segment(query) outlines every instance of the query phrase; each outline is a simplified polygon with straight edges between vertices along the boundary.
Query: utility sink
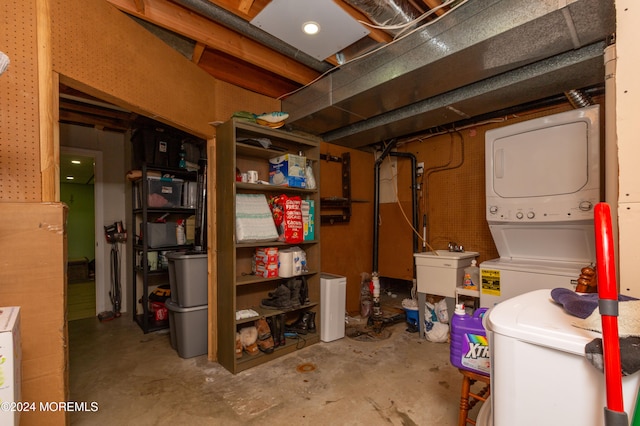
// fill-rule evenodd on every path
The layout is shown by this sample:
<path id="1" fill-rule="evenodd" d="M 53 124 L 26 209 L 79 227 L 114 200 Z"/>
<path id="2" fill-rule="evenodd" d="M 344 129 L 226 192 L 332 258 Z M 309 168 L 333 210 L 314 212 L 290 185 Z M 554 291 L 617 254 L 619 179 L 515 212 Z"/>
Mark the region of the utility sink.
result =
<path id="1" fill-rule="evenodd" d="M 469 258 L 473 258 L 479 256 L 478 252 L 465 251 L 463 252 L 453 252 L 446 250 L 435 250 L 435 251 L 416 253 L 413 255 L 416 257 L 424 257 L 428 258 L 432 257 L 452 260 L 456 260 Z"/>
<path id="2" fill-rule="evenodd" d="M 455 292 L 456 286 L 461 285 L 464 274 L 464 268 L 471 265 L 472 260 L 479 256 L 478 252 L 467 251 L 463 252 L 451 252 L 447 250 L 438 250 L 430 252 L 414 253 L 416 267 L 417 285 L 418 292 L 449 297 L 455 297 Z"/>

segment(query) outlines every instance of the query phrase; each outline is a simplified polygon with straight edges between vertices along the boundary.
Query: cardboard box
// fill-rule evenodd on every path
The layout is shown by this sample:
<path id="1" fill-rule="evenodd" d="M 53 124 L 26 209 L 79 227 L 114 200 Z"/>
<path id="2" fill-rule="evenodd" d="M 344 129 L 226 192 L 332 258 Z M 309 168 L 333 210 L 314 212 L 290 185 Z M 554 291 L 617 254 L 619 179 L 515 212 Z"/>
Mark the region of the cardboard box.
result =
<path id="1" fill-rule="evenodd" d="M 34 403 L 39 407 L 39 402 L 66 401 L 68 397 L 65 387 L 68 376 L 68 344 L 65 317 L 66 234 L 67 208 L 63 203 L 8 203 L 0 203 L 0 215 L 4 220 L 0 222 L 0 246 L 8 248 L 3 259 L 7 267 L 0 269 L 0 298 L 5 306 L 19 306 L 22 361 L 21 401 Z M 20 422 L 25 425 L 67 424 L 67 413 L 63 411 L 40 411 L 22 412 Z"/>
<path id="2" fill-rule="evenodd" d="M 292 154 L 285 154 L 269 160 L 269 182 L 274 185 L 285 186 L 300 188 L 306 188 L 305 168 L 306 164 L 306 157 Z"/>
<path id="3" fill-rule="evenodd" d="M 265 248 L 257 248 L 252 261 L 252 271 L 254 275 L 266 278 L 273 278 L 278 276 L 278 247 L 267 247 Z"/>
<path id="4" fill-rule="evenodd" d="M 21 403 L 21 358 L 20 317 L 20 307 L 0 307 L 0 401 L 3 403 Z M 12 411 L 4 409 L 0 411 L 0 424 L 5 425 L 19 425 L 20 414 L 19 410 Z"/>
<path id="5" fill-rule="evenodd" d="M 303 221 L 303 240 L 306 241 L 315 240 L 315 211 L 314 200 L 302 200 L 302 206 L 301 206 Z"/>
<path id="6" fill-rule="evenodd" d="M 278 259 L 278 247 L 267 247 L 265 248 L 256 248 L 255 253 L 254 259 L 257 264 L 269 264 L 276 263 L 277 265 Z"/>

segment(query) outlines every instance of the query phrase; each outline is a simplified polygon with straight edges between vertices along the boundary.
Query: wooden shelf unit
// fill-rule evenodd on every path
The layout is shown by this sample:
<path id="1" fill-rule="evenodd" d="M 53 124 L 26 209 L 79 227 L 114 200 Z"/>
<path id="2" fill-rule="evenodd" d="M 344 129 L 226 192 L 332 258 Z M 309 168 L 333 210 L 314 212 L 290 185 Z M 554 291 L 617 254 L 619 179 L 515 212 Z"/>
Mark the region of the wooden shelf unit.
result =
<path id="1" fill-rule="evenodd" d="M 216 169 L 217 239 L 218 362 L 234 374 L 309 345 L 319 342 L 320 328 L 320 213 L 319 188 L 306 189 L 260 184 L 236 182 L 236 168 L 243 172 L 257 169 L 260 181 L 268 181 L 269 159 L 288 153 L 297 154 L 302 151 L 314 168 L 315 180 L 319 183 L 319 171 L 320 139 L 280 130 L 234 119 L 217 126 L 216 143 L 217 165 Z M 235 226 L 235 197 L 237 193 L 274 195 L 283 194 L 299 196 L 304 200 L 313 200 L 315 208 L 315 239 L 297 244 L 287 244 L 282 242 L 236 243 Z M 257 247 L 276 247 L 283 249 L 292 246 L 299 246 L 305 251 L 309 270 L 304 274 L 308 284 L 310 303 L 294 310 L 284 311 L 260 308 L 260 302 L 281 283 L 286 283 L 289 278 L 263 278 L 252 275 L 251 261 Z M 261 353 L 253 356 L 244 353 L 240 359 L 235 357 L 235 337 L 238 330 L 260 317 L 236 320 L 236 310 L 253 309 L 263 318 L 285 313 L 288 322 L 294 321 L 306 310 L 314 310 L 317 332 L 304 335 L 298 339 L 287 338 L 287 345 L 277 347 L 272 354 Z M 238 138 L 268 138 L 277 149 L 268 149 L 237 141 Z"/>

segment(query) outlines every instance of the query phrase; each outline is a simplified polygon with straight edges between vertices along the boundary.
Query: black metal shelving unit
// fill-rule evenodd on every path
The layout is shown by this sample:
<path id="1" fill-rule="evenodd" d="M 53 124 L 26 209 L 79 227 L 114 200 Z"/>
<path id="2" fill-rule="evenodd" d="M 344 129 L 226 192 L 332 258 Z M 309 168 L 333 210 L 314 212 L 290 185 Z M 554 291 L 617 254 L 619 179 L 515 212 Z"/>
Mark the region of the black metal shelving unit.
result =
<path id="1" fill-rule="evenodd" d="M 140 178 L 132 182 L 132 212 L 131 223 L 135 228 L 132 253 L 133 259 L 133 280 L 132 291 L 133 295 L 132 304 L 133 319 L 141 328 L 145 334 L 170 327 L 167 319 L 157 321 L 150 310 L 149 301 L 150 287 L 169 283 L 168 269 L 162 269 L 150 270 L 149 253 L 158 251 L 158 257 L 163 252 L 193 250 L 194 244 L 150 246 L 145 224 L 152 222 L 163 216 L 170 218 L 186 218 L 192 216 L 197 216 L 197 208 L 173 207 L 149 207 L 148 203 L 149 197 L 149 172 L 156 172 L 163 176 L 167 175 L 185 181 L 198 182 L 198 172 L 175 168 L 161 167 L 143 164 Z M 138 289 L 140 283 L 142 289 L 139 294 Z"/>

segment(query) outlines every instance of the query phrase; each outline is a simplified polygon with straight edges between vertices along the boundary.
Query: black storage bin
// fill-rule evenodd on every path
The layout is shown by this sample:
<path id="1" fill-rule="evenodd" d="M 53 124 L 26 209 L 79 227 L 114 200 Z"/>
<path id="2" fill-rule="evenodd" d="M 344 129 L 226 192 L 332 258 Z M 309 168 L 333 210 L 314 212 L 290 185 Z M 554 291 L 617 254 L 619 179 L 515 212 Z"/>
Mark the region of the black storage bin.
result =
<path id="1" fill-rule="evenodd" d="M 179 163 L 179 158 L 181 138 L 172 132 L 166 129 L 158 127 L 140 127 L 133 130 L 131 139 L 133 150 L 133 168 L 141 168 L 143 163 L 163 167 L 178 167 Z"/>

